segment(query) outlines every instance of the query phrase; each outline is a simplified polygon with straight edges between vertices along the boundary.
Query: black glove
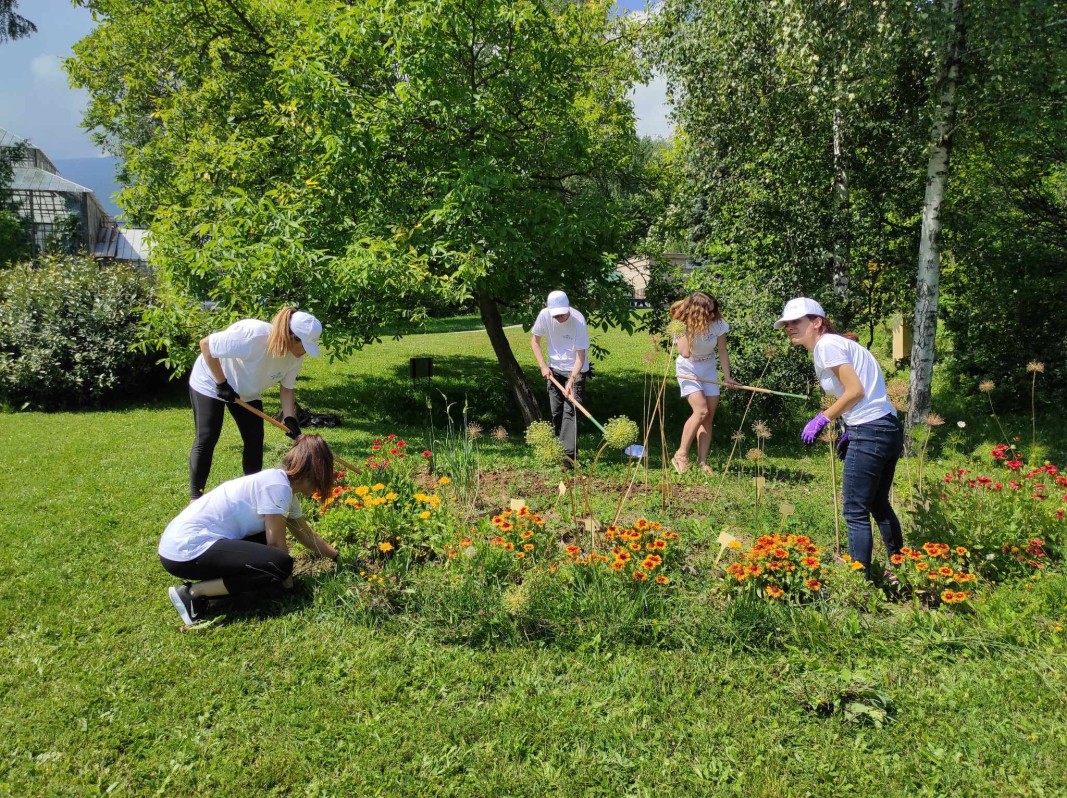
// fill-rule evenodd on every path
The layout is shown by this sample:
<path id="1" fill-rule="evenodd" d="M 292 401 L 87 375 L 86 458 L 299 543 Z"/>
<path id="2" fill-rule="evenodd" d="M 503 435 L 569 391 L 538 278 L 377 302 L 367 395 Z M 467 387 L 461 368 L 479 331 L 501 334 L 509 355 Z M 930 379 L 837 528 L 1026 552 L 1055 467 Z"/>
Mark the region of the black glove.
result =
<path id="1" fill-rule="evenodd" d="M 840 460 L 844 460 L 846 456 L 849 445 L 849 434 L 847 430 L 838 438 L 836 445 L 836 454 Z"/>
<path id="2" fill-rule="evenodd" d="M 288 416 L 283 419 L 283 422 L 288 429 L 287 436 L 295 441 L 302 433 L 299 424 L 296 418 L 292 416 Z"/>
<path id="3" fill-rule="evenodd" d="M 232 403 L 241 397 L 236 392 L 225 379 L 223 382 L 216 385 L 216 394 L 217 398 L 227 403 Z"/>

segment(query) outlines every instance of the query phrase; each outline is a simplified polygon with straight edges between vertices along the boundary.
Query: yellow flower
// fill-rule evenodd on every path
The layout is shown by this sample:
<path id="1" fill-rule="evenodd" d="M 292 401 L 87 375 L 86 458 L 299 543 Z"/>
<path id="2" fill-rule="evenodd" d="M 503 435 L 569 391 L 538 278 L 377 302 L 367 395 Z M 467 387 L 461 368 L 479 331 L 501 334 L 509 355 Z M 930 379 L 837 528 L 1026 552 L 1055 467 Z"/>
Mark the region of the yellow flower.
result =
<path id="1" fill-rule="evenodd" d="M 531 543 L 528 543 L 523 545 L 524 552 L 525 551 L 532 551 L 535 549 L 535 545 Z"/>
<path id="2" fill-rule="evenodd" d="M 385 486 L 383 483 L 377 483 L 371 487 L 371 490 L 375 491 L 379 491 L 384 490 Z"/>
<path id="3" fill-rule="evenodd" d="M 419 518 L 424 520 L 430 517 L 431 516 L 431 512 L 427 510 L 428 511 L 423 511 L 419 514 Z"/>
<path id="4" fill-rule="evenodd" d="M 440 506 L 441 502 L 440 496 L 435 495 L 429 496 L 429 504 L 435 509 Z"/>
<path id="5" fill-rule="evenodd" d="M 385 495 L 385 499 L 388 501 L 392 501 L 398 498 L 398 494 L 394 492 L 390 492 Z"/>
<path id="6" fill-rule="evenodd" d="M 864 569 L 864 565 L 858 561 L 853 561 L 850 566 L 852 570 L 856 571 Z"/>
<path id="7" fill-rule="evenodd" d="M 418 501 L 425 502 L 429 500 L 429 496 L 424 493 L 418 492 L 414 494 L 414 498 Z M 496 523 L 498 517 L 494 517 L 493 521 Z"/>
<path id="8" fill-rule="evenodd" d="M 442 486 L 448 485 L 452 482 L 449 476 L 443 476 L 438 480 L 437 485 Z"/>
<path id="9" fill-rule="evenodd" d="M 390 542 L 387 541 L 379 543 L 378 547 L 381 552 L 386 553 L 394 549 L 393 545 Z"/>

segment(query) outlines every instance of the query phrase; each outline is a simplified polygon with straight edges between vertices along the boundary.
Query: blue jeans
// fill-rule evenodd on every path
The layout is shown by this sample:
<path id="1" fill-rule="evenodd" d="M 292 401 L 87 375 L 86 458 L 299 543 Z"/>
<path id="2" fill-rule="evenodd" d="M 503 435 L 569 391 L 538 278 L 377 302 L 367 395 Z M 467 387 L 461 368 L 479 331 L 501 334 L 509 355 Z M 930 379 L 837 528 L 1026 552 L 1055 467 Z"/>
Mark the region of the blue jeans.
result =
<path id="1" fill-rule="evenodd" d="M 873 542 L 870 516 L 875 517 L 888 557 L 899 552 L 903 545 L 900 522 L 888 501 L 897 463 L 903 449 L 903 431 L 895 416 L 888 415 L 874 421 L 848 427 L 849 443 L 843 470 L 843 512 L 847 528 L 849 552 L 853 559 L 863 564 L 869 577 L 872 556 Z"/>

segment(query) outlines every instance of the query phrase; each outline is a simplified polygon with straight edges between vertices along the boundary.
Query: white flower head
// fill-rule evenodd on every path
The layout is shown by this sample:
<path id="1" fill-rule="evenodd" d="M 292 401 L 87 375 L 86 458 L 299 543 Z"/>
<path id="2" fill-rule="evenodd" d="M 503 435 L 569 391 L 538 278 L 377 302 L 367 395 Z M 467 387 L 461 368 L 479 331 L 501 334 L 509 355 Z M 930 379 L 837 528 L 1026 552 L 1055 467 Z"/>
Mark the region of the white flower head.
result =
<path id="1" fill-rule="evenodd" d="M 966 427 L 966 422 L 960 419 L 957 423 L 958 428 L 962 429 Z"/>

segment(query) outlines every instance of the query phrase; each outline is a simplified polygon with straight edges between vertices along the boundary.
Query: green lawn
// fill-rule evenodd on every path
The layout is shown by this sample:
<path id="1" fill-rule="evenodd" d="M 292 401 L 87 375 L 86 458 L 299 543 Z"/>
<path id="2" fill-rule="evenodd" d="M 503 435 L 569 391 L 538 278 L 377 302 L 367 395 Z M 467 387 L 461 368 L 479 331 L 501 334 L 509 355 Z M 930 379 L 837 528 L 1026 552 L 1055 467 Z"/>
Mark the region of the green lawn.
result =
<path id="1" fill-rule="evenodd" d="M 593 633 L 578 645 L 518 644 L 486 648 L 446 645 L 414 617 L 375 624 L 358 620 L 340 600 L 343 577 L 304 577 L 291 597 L 236 612 L 228 621 L 183 633 L 164 591 L 172 583 L 154 554 L 162 527 L 185 504 L 192 419 L 181 389 L 165 400 L 109 412 L 0 415 L 0 492 L 9 508 L 0 558 L 0 739 L 0 795 L 433 795 L 1061 796 L 1067 783 L 1067 663 L 1062 625 L 1067 619 L 1067 579 L 1055 573 L 1033 584 L 1000 589 L 963 619 L 935 613 L 806 613 L 729 619 L 697 602 L 661 646 L 604 645 Z M 372 437 L 389 432 L 428 442 L 426 394 L 406 377 L 409 356 L 434 356 L 433 400 L 439 434 L 445 395 L 488 429 L 504 422 L 512 439 L 482 445 L 487 509 L 515 494 L 548 511 L 556 501 L 554 476 L 537 468 L 525 453 L 521 425 L 509 418 L 484 332 L 416 336 L 371 347 L 342 363 L 311 362 L 298 386 L 298 399 L 316 411 L 342 413 L 345 427 L 323 433 L 344 457 L 359 458 Z M 795 421 L 774 424 L 768 449 L 769 509 L 788 499 L 822 543 L 833 541 L 826 457 L 799 451 Z M 681 480 L 665 515 L 653 486 L 636 497 L 630 509 L 676 523 L 700 547 L 726 526 L 743 526 L 754 512 L 748 473 L 728 477 L 715 503 L 717 481 Z M 610 352 L 590 386 L 589 406 L 602 421 L 620 413 L 642 419 L 646 338 L 604 334 Z M 861 683 L 873 685 L 892 720 L 879 729 L 810 708 Z M 211 484 L 239 474 L 239 437 L 228 421 L 216 455 Z M 973 414 L 957 447 L 964 452 L 982 443 L 988 423 L 978 396 L 954 406 Z M 721 464 L 745 406 L 732 396 L 720 415 L 715 462 Z M 597 508 L 613 506 L 623 465 L 609 456 Z M 525 332 L 513 327 L 508 336 L 531 377 L 535 374 Z M 671 384 L 667 433 L 673 441 L 685 412 Z M 268 463 L 285 452 L 287 440 L 268 431 Z M 901 468 L 901 488 L 914 467 Z"/>

